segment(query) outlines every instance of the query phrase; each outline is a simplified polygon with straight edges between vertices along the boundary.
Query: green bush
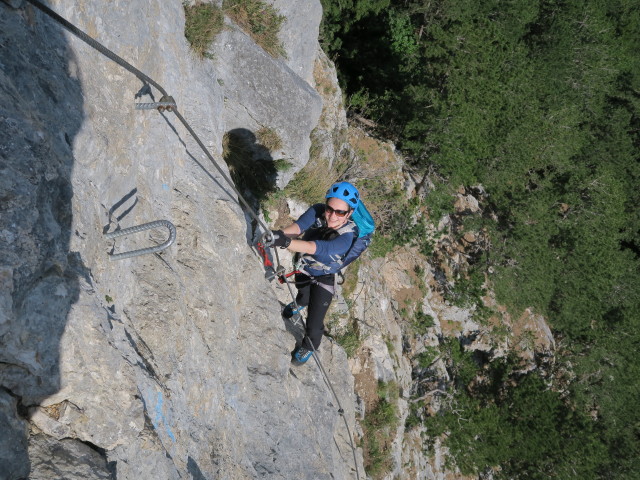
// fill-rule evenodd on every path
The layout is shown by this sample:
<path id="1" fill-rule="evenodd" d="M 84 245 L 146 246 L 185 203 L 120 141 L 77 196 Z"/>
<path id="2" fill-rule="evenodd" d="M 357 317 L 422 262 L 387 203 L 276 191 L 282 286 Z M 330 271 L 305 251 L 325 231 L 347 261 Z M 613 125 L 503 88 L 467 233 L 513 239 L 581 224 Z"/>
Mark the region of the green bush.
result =
<path id="1" fill-rule="evenodd" d="M 390 452 L 388 446 L 394 437 L 399 422 L 397 404 L 399 392 L 396 382 L 385 382 L 379 381 L 377 390 L 378 400 L 373 409 L 365 414 L 363 425 L 364 430 L 365 468 L 368 474 L 378 479 L 390 470 L 392 463 Z"/>
<path id="2" fill-rule="evenodd" d="M 292 163 L 285 159 L 281 158 L 273 161 L 275 167 L 277 171 L 285 172 L 289 170 L 293 167 Z"/>
<path id="3" fill-rule="evenodd" d="M 436 359 L 440 354 L 438 347 L 426 347 L 426 349 L 415 357 L 416 362 L 420 368 L 426 368 L 430 366 Z"/>
<path id="4" fill-rule="evenodd" d="M 387 254 L 391 252 L 396 244 L 393 239 L 380 233 L 376 233 L 373 237 L 370 245 L 368 250 L 372 258 L 384 258 Z"/>
<path id="5" fill-rule="evenodd" d="M 372 427 L 379 428 L 388 427 L 397 422 L 397 406 L 385 399 L 381 399 L 377 404 L 374 410 L 367 415 L 365 420 L 371 428 Z"/>
<path id="6" fill-rule="evenodd" d="M 388 465 L 391 459 L 389 451 L 382 448 L 381 449 L 380 442 L 376 436 L 374 435 L 368 437 L 366 444 L 366 456 L 365 469 L 369 476 L 373 476 L 374 478 L 385 473 L 388 469 Z"/>
<path id="7" fill-rule="evenodd" d="M 446 293 L 446 298 L 455 305 L 463 308 L 467 308 L 483 304 L 482 299 L 487 293 L 484 285 L 485 281 L 484 274 L 482 270 L 475 268 L 467 272 L 464 272 L 455 282 L 454 288 Z"/>
<path id="8" fill-rule="evenodd" d="M 424 313 L 421 311 L 417 311 L 414 319 L 412 324 L 413 330 L 416 335 L 425 335 L 428 331 L 428 329 L 434 326 L 435 322 L 432 316 Z"/>
<path id="9" fill-rule="evenodd" d="M 405 427 L 408 431 L 412 429 L 423 424 L 422 418 L 419 413 L 419 407 L 417 403 L 413 402 L 414 403 L 410 403 L 410 410 L 408 415 L 405 421 Z"/>

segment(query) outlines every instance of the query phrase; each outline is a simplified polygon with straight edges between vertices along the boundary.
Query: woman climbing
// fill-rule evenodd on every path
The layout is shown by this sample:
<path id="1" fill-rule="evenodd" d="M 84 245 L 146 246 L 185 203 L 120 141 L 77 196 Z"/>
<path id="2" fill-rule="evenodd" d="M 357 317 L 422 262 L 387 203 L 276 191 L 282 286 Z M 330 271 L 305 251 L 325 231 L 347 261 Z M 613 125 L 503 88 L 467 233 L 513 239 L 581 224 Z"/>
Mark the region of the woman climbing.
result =
<path id="1" fill-rule="evenodd" d="M 302 308 L 308 307 L 305 337 L 292 353 L 292 362 L 299 364 L 305 363 L 315 350 L 319 348 L 324 330 L 324 318 L 332 301 L 335 289 L 335 274 L 343 265 L 343 260 L 358 237 L 358 229 L 351 216 L 360 203 L 359 192 L 350 182 L 340 182 L 331 186 L 326 195 L 326 203 L 319 203 L 312 206 L 296 221 L 281 230 L 271 231 L 271 239 L 264 245 L 285 248 L 299 254 L 299 273 L 295 277 L 298 293 L 295 300 L 284 308 L 283 317 L 290 318 L 299 313 Z"/>

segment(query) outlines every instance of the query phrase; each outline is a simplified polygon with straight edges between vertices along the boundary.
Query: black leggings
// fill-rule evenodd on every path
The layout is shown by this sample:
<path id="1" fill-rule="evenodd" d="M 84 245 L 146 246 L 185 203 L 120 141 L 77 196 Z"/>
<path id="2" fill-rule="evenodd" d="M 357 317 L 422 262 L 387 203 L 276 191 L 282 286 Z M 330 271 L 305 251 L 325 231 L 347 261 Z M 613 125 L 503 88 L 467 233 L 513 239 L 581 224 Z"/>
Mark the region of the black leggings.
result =
<path id="1" fill-rule="evenodd" d="M 307 342 L 311 341 L 315 349 L 319 348 L 324 331 L 324 319 L 333 298 L 335 276 L 334 274 L 312 277 L 302 274 L 297 274 L 295 279 L 298 290 L 296 301 L 298 305 L 308 307 L 306 327 L 306 336 L 303 342 L 303 346 L 308 349 L 311 349 L 311 345 Z"/>

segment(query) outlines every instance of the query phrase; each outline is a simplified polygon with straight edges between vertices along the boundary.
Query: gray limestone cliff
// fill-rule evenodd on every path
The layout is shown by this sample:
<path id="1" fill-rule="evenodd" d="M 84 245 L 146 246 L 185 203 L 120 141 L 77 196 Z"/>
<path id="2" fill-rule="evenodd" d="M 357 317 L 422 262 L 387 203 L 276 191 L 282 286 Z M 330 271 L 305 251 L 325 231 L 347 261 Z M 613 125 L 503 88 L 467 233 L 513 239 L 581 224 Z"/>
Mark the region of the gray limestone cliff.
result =
<path id="1" fill-rule="evenodd" d="M 138 79 L 66 31 L 27 2 L 0 2 L 0 393 L 0 479 L 267 479 L 355 479 L 354 457 L 338 406 L 315 367 L 292 368 L 289 355 L 299 334 L 281 320 L 279 300 L 248 240 L 254 234 L 232 190 L 172 113 L 134 110 L 134 101 L 149 102 L 153 99 Z M 307 161 L 311 132 L 317 123 L 323 103 L 311 83 L 321 11 L 319 0 L 280 0 L 275 4 L 288 17 L 281 35 L 289 58 L 275 61 L 232 25 L 216 40 L 214 61 L 196 59 L 184 38 L 184 13 L 181 1 L 137 0 L 109 2 L 50 0 L 47 5 L 161 84 L 176 100 L 178 107 L 226 173 L 221 155 L 224 134 L 239 130 L 255 142 L 255 132 L 265 125 L 282 137 L 282 148 L 273 158 L 290 159 L 294 168 L 276 179 L 281 186 Z M 319 354 L 344 407 L 344 419 L 355 429 L 353 381 L 343 349 L 326 340 Z M 172 221 L 178 231 L 176 243 L 161 253 L 111 262 L 108 255 L 164 242 L 166 232 L 156 229 L 109 241 L 103 233 L 161 219 Z M 362 453 L 355 451 L 362 476 Z"/>

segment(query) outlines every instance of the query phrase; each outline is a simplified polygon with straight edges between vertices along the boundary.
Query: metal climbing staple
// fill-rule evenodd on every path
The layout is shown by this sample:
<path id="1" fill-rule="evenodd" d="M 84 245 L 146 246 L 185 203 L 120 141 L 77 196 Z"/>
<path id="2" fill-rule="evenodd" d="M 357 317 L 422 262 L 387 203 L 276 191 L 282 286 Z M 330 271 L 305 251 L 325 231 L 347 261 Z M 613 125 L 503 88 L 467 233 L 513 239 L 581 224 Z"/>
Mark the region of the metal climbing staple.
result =
<path id="1" fill-rule="evenodd" d="M 110 254 L 110 260 L 119 260 L 141 255 L 160 252 L 169 247 L 176 240 L 176 229 L 174 225 L 167 220 L 158 220 L 140 225 L 104 234 L 106 238 L 110 239 L 119 237 L 161 227 L 165 227 L 169 229 L 169 238 L 163 243 L 159 245 L 116 254 Z"/>
<path id="2" fill-rule="evenodd" d="M 149 110 L 158 109 L 160 112 L 165 110 L 170 111 L 178 107 L 177 106 L 172 96 L 163 96 L 159 102 L 143 103 L 135 103 L 135 110 Z"/>

